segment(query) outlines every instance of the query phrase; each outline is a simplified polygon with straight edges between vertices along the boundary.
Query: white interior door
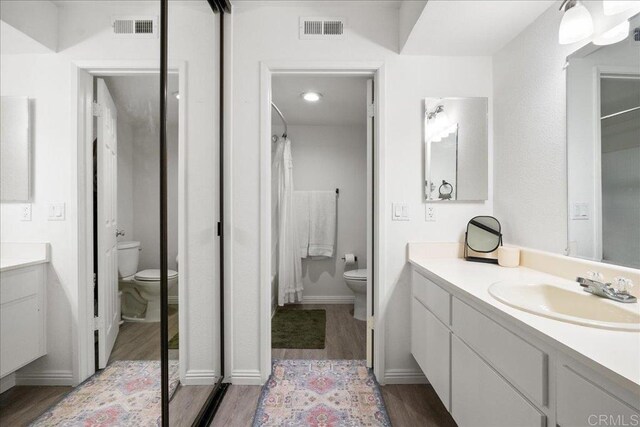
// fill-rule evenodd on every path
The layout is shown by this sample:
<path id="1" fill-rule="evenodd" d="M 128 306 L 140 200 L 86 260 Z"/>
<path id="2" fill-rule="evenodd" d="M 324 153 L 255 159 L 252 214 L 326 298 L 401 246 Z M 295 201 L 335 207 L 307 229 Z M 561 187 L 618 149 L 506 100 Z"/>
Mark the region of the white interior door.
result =
<path id="1" fill-rule="evenodd" d="M 98 289 L 98 317 L 97 321 L 98 337 L 98 357 L 100 370 L 106 366 L 119 331 L 118 306 L 118 270 L 116 233 L 117 223 L 117 111 L 111 96 L 103 79 L 97 79 L 97 171 L 98 205 L 97 209 L 98 261 L 97 277 Z"/>
<path id="2" fill-rule="evenodd" d="M 367 105 L 367 199 L 367 260 L 368 270 L 367 274 L 368 278 L 367 283 L 367 319 L 366 342 L 366 355 L 367 367 L 372 368 L 373 366 L 374 312 L 374 288 L 373 284 L 375 279 L 374 274 L 374 256 L 373 252 L 374 244 L 374 195 L 373 191 L 374 185 L 374 166 L 375 160 L 374 155 L 375 113 L 374 84 L 374 80 L 367 80 L 367 95 L 366 99 Z"/>

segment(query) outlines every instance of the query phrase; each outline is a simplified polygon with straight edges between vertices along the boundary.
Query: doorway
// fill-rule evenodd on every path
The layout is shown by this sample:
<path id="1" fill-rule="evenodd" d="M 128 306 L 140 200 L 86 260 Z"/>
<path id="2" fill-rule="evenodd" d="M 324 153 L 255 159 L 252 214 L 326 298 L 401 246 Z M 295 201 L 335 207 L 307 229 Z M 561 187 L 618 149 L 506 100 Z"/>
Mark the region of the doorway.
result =
<path id="1" fill-rule="evenodd" d="M 158 95 L 159 75 L 157 64 L 147 61 L 134 61 L 130 63 L 96 62 L 78 63 L 72 74 L 76 83 L 79 173 L 79 211 L 81 221 L 79 275 L 95 286 L 79 288 L 80 300 L 87 303 L 79 305 L 78 355 L 80 370 L 77 382 L 81 382 L 114 359 L 160 359 L 160 319 L 146 322 L 150 296 L 132 286 L 124 290 L 118 269 L 117 246 L 139 256 L 133 274 L 147 271 L 138 280 L 151 287 L 159 266 L 152 264 L 158 260 L 158 226 L 154 225 L 158 208 L 156 185 L 158 177 L 157 148 L 159 121 Z M 179 290 L 186 285 L 186 275 L 182 267 L 185 242 L 184 231 L 184 198 L 178 196 L 185 191 L 184 118 L 183 104 L 186 94 L 183 65 L 176 64 L 170 68 L 168 82 L 169 95 L 167 116 L 169 175 L 169 212 L 174 232 L 169 234 L 169 271 L 183 270 L 184 277 L 169 277 L 174 283 L 169 292 L 169 339 L 175 338 L 178 349 L 169 350 L 170 359 L 177 360 L 186 349 L 179 349 Z M 116 241 L 116 257 L 110 259 L 111 278 L 100 275 L 101 256 L 93 257 L 94 249 L 100 247 L 100 231 L 105 222 L 100 220 L 100 185 L 93 171 L 100 172 L 97 153 L 104 148 L 100 143 L 99 133 L 101 125 L 106 127 L 104 118 L 113 117 L 114 113 L 106 113 L 98 98 L 99 87 L 113 100 L 115 112 L 115 171 L 116 178 L 109 187 L 116 219 L 114 230 L 102 230 L 104 235 L 111 234 Z M 108 324 L 102 320 L 101 312 L 117 312 L 118 326 L 110 337 L 106 334 Z M 129 296 L 122 313 L 122 298 L 127 291 Z M 101 278 L 109 281 L 109 285 L 101 287 Z M 94 189 L 98 191 L 94 213 Z M 124 313 L 130 322 L 120 323 Z M 102 292 L 110 296 L 101 302 Z M 118 139 L 118 121 L 121 125 Z"/>
<path id="2" fill-rule="evenodd" d="M 384 224 L 382 212 L 384 190 L 380 184 L 383 173 L 383 136 L 384 70 L 382 64 L 332 64 L 293 66 L 268 63 L 262 66 L 261 129 L 261 160 L 262 164 L 261 209 L 261 361 L 262 381 L 266 381 L 271 371 L 271 357 L 312 358 L 361 358 L 382 379 L 384 360 L 383 347 L 384 333 L 379 312 L 379 277 L 384 277 L 379 248 L 384 237 Z M 273 196 L 272 159 L 278 158 L 278 146 L 288 139 L 293 159 L 295 180 L 296 150 L 301 164 L 310 161 L 298 173 L 299 184 L 294 189 L 306 190 L 330 202 L 332 192 L 335 221 L 334 240 L 325 245 L 320 244 L 320 255 L 313 254 L 301 261 L 302 289 L 296 291 L 294 311 L 324 311 L 325 349 L 279 349 L 272 345 L 275 335 L 272 329 L 272 317 L 283 301 L 279 288 L 283 282 L 278 273 L 279 243 L 275 228 L 278 217 Z M 308 119 L 296 118 L 301 109 L 286 107 L 282 110 L 272 107 L 271 102 L 277 103 L 281 92 L 296 102 L 304 102 L 304 92 L 317 92 L 322 103 L 336 97 L 343 97 L 334 105 L 343 104 L 349 99 L 354 101 L 359 95 L 348 96 L 345 90 L 361 87 L 361 106 L 353 111 L 355 127 L 360 127 L 356 134 L 345 137 L 350 142 L 362 139 L 358 154 L 358 143 L 337 145 L 343 150 L 351 149 L 350 160 L 360 158 L 361 169 L 342 165 L 337 168 L 348 178 L 351 173 L 354 180 L 342 184 L 331 181 L 340 174 L 324 170 L 318 160 L 323 150 L 327 167 L 336 167 L 339 162 L 332 162 L 331 156 L 341 156 L 328 145 L 317 144 L 322 140 L 331 141 L 339 139 L 323 133 L 321 120 L 329 120 L 324 125 L 330 125 L 330 121 L 320 109 L 313 110 Z M 345 280 L 345 272 L 359 273 L 357 284 L 365 283 L 365 315 L 354 319 L 355 295 Z M 345 85 L 339 90 L 323 89 L 333 94 L 325 99 L 321 89 L 313 89 L 310 85 Z M 290 110 L 294 123 L 284 136 L 281 114 L 286 117 L 286 110 Z M 333 350 L 331 342 L 340 347 L 340 337 L 352 343 L 342 350 Z M 344 208 L 346 203 L 356 206 L 355 211 Z M 296 320 L 300 313 L 286 313 Z M 353 239 L 344 239 L 351 232 L 357 236 Z M 327 111 L 331 114 L 331 107 L 327 101 Z M 316 313 L 320 318 L 322 324 L 322 313 Z M 322 253 L 329 246 L 332 250 Z M 303 90 L 301 84 L 310 87 Z M 292 302 L 290 293 L 287 301 Z M 300 147 L 295 146 L 301 140 Z"/>
<path id="3" fill-rule="evenodd" d="M 96 368 L 101 369 L 114 360 L 160 360 L 160 320 L 159 217 L 153 214 L 159 207 L 159 194 L 153 190 L 159 186 L 159 170 L 156 153 L 159 137 L 158 74 L 139 74 L 134 76 L 94 76 L 94 165 L 93 169 L 94 183 L 94 257 L 96 338 Z M 169 93 L 167 116 L 168 249 L 169 303 L 169 359 L 178 360 L 178 289 L 180 284 L 178 269 L 178 173 L 179 156 L 178 137 L 179 98 L 177 74 L 170 74 L 167 81 Z"/>
<path id="4" fill-rule="evenodd" d="M 368 171 L 367 153 L 369 144 L 367 130 L 367 92 L 370 81 L 368 76 L 289 75 L 274 75 L 272 82 L 273 111 L 277 113 L 272 115 L 272 248 L 272 357 L 279 359 L 366 359 L 366 339 L 368 255 L 367 220 L 370 211 L 367 181 Z"/>

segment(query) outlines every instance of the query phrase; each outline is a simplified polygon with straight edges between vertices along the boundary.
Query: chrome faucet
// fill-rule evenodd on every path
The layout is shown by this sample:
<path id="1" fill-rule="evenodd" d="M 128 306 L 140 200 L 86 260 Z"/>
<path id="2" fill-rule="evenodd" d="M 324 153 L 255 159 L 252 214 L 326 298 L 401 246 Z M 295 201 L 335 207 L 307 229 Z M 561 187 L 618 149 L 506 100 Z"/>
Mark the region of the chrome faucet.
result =
<path id="1" fill-rule="evenodd" d="M 631 280 L 621 277 L 616 277 L 612 283 L 606 283 L 605 284 L 603 274 L 591 271 L 587 273 L 587 278 L 579 277 L 575 280 L 584 288 L 583 290 L 594 295 L 612 300 L 617 302 L 626 303 L 633 303 L 637 302 L 637 298 L 629 293 L 633 285 Z"/>
<path id="2" fill-rule="evenodd" d="M 125 236 L 125 232 L 124 230 L 116 229 L 116 238 L 120 236 Z"/>

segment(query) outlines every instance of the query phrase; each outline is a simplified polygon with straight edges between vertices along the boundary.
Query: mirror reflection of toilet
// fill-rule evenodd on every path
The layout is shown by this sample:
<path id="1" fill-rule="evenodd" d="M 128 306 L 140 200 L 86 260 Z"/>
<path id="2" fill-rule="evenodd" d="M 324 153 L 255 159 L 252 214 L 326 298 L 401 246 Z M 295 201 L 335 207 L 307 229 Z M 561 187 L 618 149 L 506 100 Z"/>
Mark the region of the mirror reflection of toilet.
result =
<path id="1" fill-rule="evenodd" d="M 118 256 L 119 286 L 122 293 L 121 311 L 123 320 L 134 322 L 160 322 L 160 269 L 146 269 L 138 272 L 138 266 L 140 246 L 140 242 L 132 241 L 118 242 Z M 168 269 L 168 288 L 170 289 L 178 283 L 178 272 Z"/>

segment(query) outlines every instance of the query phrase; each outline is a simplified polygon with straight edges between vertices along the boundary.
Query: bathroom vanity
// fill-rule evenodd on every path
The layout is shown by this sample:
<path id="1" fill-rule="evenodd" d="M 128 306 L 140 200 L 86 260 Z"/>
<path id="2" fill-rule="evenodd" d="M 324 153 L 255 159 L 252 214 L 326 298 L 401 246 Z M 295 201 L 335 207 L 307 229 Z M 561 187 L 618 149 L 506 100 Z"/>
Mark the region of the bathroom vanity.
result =
<path id="1" fill-rule="evenodd" d="M 613 330 L 556 320 L 518 309 L 504 303 L 491 295 L 490 288 L 495 283 L 545 283 L 578 290 L 576 296 L 581 297 L 579 285 L 565 277 L 540 271 L 535 266 L 543 265 L 560 268 L 562 263 L 571 262 L 578 264 L 565 269 L 570 276 L 574 270 L 588 269 L 584 261 L 572 259 L 560 260 L 556 254 L 545 260 L 544 253 L 523 251 L 523 267 L 505 268 L 494 265 L 468 262 L 459 258 L 461 250 L 458 244 L 434 245 L 430 248 L 410 243 L 408 256 L 412 269 L 411 351 L 430 383 L 459 426 L 536 426 L 638 425 L 640 421 L 640 331 Z M 637 303 L 627 305 L 629 326 L 634 327 L 639 308 Z M 613 301 L 603 301 L 605 312 Z"/>
<path id="2" fill-rule="evenodd" d="M 1 254 L 0 277 L 0 375 L 3 389 L 12 386 L 14 382 L 13 373 L 20 368 L 46 354 L 46 272 L 47 264 L 50 260 L 50 249 L 48 243 L 2 243 L 0 250 Z"/>

